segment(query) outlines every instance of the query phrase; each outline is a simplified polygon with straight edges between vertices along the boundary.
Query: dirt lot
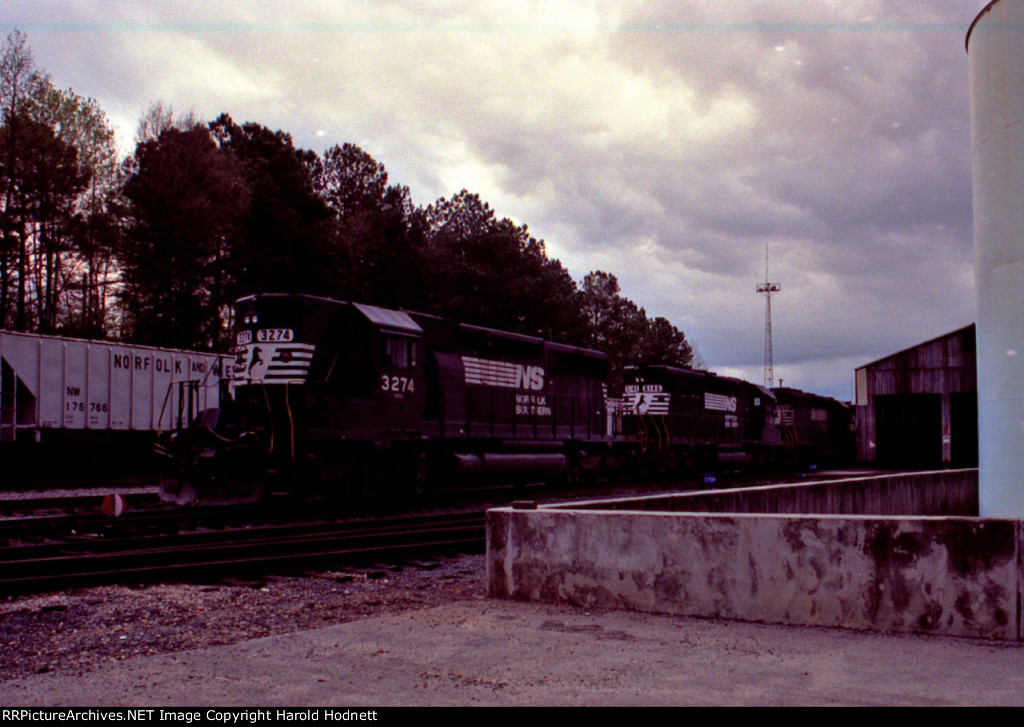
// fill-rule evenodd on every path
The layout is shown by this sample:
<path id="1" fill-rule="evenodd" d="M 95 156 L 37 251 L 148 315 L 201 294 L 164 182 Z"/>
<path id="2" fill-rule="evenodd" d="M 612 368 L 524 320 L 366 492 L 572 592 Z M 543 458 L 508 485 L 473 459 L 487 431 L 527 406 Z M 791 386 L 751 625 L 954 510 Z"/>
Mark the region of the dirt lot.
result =
<path id="1" fill-rule="evenodd" d="M 1024 705 L 1024 648 L 1015 643 L 767 625 L 484 599 L 483 556 L 465 556 L 395 568 L 384 567 L 271 579 L 258 583 L 99 588 L 0 601 L 0 702 L 7 706 L 207 706 L 598 705 Z"/>
<path id="2" fill-rule="evenodd" d="M 409 564 L 310 574 L 303 577 L 271 577 L 264 581 L 209 584 L 98 587 L 43 595 L 5 598 L 0 603 L 0 680 L 42 673 L 66 674 L 83 673 L 98 665 L 137 656 L 183 651 L 199 647 L 235 643 L 253 638 L 317 628 L 373 616 L 485 598 L 483 555 L 477 555 Z"/>

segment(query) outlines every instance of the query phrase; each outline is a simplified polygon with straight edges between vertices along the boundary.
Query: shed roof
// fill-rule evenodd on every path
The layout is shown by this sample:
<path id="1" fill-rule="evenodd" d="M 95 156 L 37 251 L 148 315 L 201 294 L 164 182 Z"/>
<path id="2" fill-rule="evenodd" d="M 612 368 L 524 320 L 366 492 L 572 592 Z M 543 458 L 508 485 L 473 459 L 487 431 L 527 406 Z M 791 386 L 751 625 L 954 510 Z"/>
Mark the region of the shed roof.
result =
<path id="1" fill-rule="evenodd" d="M 965 336 L 969 333 L 973 340 L 975 333 L 975 324 L 973 323 L 964 327 L 901 350 L 865 364 L 856 368 L 855 371 L 869 368 L 898 357 L 907 355 L 917 349 L 922 348 L 946 339 L 954 338 L 960 336 Z"/>

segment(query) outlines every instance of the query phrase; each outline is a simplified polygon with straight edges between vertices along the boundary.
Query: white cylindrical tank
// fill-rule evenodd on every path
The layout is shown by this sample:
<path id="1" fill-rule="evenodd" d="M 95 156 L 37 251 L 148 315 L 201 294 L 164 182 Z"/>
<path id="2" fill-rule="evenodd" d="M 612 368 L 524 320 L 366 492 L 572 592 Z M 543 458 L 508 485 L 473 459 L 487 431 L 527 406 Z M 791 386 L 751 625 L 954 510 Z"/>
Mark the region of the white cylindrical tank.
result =
<path id="1" fill-rule="evenodd" d="M 974 231 L 977 291 L 977 330 L 980 508 L 982 517 L 1024 518 L 1024 0 L 994 0 L 979 14 L 966 35 L 971 100 Z"/>

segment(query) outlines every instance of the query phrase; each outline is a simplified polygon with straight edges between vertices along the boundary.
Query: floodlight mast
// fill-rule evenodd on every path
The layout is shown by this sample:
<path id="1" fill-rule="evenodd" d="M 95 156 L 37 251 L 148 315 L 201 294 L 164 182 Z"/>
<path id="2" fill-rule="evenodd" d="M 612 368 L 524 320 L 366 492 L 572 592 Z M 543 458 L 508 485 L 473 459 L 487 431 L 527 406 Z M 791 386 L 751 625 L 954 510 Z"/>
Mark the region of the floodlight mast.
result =
<path id="1" fill-rule="evenodd" d="M 772 294 L 781 291 L 781 284 L 769 282 L 768 277 L 768 242 L 765 246 L 765 282 L 757 284 L 756 291 L 765 295 L 766 301 L 765 326 L 764 371 L 764 386 L 770 389 L 774 387 L 773 357 L 772 344 L 771 299 Z"/>

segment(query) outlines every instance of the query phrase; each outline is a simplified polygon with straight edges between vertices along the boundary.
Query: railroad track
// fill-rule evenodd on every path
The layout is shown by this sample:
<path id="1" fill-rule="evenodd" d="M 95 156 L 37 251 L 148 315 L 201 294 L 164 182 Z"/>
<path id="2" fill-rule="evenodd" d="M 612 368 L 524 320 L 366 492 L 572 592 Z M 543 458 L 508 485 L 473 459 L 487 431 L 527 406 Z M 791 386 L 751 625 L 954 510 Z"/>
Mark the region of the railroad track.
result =
<path id="1" fill-rule="evenodd" d="M 101 511 L 96 500 L 76 511 L 72 507 L 53 515 L 39 514 L 39 510 L 31 510 L 32 516 L 0 518 L 0 544 L 76 541 L 84 538 L 113 537 L 121 538 L 195 530 L 200 528 L 217 529 L 255 523 L 266 523 L 270 511 L 253 508 L 183 508 L 155 503 L 149 508 L 133 509 L 116 518 Z M 131 508 L 138 508 L 138 501 L 132 501 Z"/>
<path id="2" fill-rule="evenodd" d="M 101 509 L 103 498 L 98 496 L 39 498 L 31 500 L 0 501 L 0 546 L 22 543 L 27 544 L 60 541 L 76 541 L 85 538 L 122 538 L 193 531 L 202 529 L 215 530 L 286 523 L 337 521 L 344 516 L 380 514 L 352 504 L 304 501 L 288 496 L 276 496 L 262 502 L 231 506 L 217 505 L 182 506 L 160 502 L 158 496 L 144 493 L 125 496 L 124 501 L 126 510 L 115 518 Z M 52 511 L 48 511 L 47 503 L 56 503 Z"/>
<path id="3" fill-rule="evenodd" d="M 195 580 L 313 570 L 394 558 L 405 558 L 449 552 L 481 552 L 484 548 L 484 512 L 476 511 L 467 513 L 401 517 L 353 522 L 269 526 L 211 532 L 124 538 L 105 538 L 78 542 L 12 547 L 0 550 L 0 594 L 27 593 L 103 584 Z"/>

